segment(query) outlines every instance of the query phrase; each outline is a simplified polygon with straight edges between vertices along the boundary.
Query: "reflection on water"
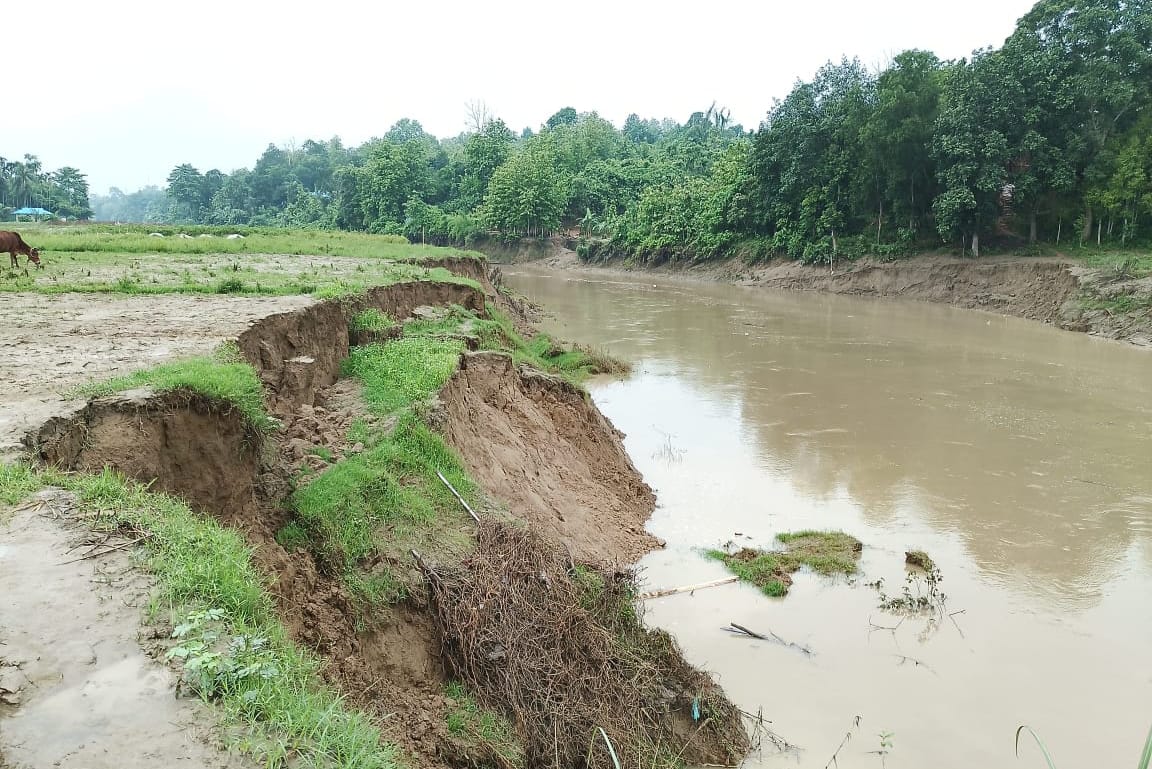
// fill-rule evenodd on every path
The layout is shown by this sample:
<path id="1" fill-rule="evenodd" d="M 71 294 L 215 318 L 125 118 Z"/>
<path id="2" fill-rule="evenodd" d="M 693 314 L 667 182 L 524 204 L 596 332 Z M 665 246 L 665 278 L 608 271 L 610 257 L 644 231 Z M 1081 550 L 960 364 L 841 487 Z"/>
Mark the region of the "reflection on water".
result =
<path id="1" fill-rule="evenodd" d="M 633 376 L 591 384 L 597 403 L 628 436 L 626 446 L 660 499 L 649 528 L 669 545 L 643 562 L 648 581 L 658 588 L 721 576 L 722 568 L 699 557 L 695 549 L 729 541 L 767 545 L 778 531 L 800 528 L 843 528 L 866 542 L 863 576 L 855 586 L 802 576 L 788 599 L 769 600 L 742 585 L 650 602 L 649 620 L 674 630 L 692 658 L 713 670 L 746 710 L 762 706 L 778 731 L 803 750 L 760 758 L 765 765 L 824 766 L 855 714 L 864 720 L 847 753 L 859 765 L 877 764 L 878 732 L 896 732 L 888 766 L 998 766 L 1012 760 L 1012 735 L 1019 722 L 1037 727 L 1061 765 L 1106 765 L 1134 760 L 1152 716 L 1152 354 L 1019 320 L 937 306 L 613 277 L 550 275 L 520 268 L 508 281 L 555 313 L 550 330 L 636 362 Z M 943 570 L 950 611 L 963 611 L 936 628 L 909 621 L 894 632 L 875 629 L 896 622 L 876 609 L 876 593 L 862 584 L 883 577 L 891 592 L 903 584 L 903 551 L 914 546 L 929 550 Z M 767 628 L 817 649 L 813 659 L 718 632 L 731 621 Z"/>

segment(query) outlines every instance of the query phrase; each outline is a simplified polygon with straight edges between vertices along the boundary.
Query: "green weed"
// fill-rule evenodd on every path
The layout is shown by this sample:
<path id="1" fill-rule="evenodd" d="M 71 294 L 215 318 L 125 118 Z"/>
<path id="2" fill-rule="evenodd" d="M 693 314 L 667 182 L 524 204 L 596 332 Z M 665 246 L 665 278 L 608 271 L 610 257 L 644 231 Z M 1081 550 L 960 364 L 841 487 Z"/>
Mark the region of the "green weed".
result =
<path id="1" fill-rule="evenodd" d="M 1019 745 L 1021 734 L 1026 731 L 1033 739 L 1040 750 L 1048 769 L 1055 769 L 1055 764 L 1045 745 L 1036 733 L 1028 725 L 1020 725 L 1016 731 L 1015 736 L 1015 752 L 1019 758 Z M 1148 769 L 1152 764 L 1152 726 L 1147 736 L 1138 761 L 1137 769 Z"/>
<path id="2" fill-rule="evenodd" d="M 384 331 L 397 325 L 395 320 L 388 315 L 375 308 L 369 308 L 358 313 L 350 320 L 350 330 L 354 332 L 377 332 Z"/>
<path id="3" fill-rule="evenodd" d="M 222 345 L 212 356 L 198 357 L 161 365 L 104 381 L 82 385 L 66 392 L 67 397 L 99 397 L 142 387 L 149 387 L 159 393 L 186 390 L 197 393 L 211 400 L 226 404 L 239 410 L 253 427 L 261 432 L 271 432 L 277 424 L 264 408 L 262 386 L 253 368 L 239 357 L 239 352 L 234 343 Z"/>
<path id="4" fill-rule="evenodd" d="M 463 685 L 457 682 L 449 682 L 444 691 L 451 704 L 445 720 L 449 732 L 454 736 L 476 742 L 501 758 L 503 766 L 524 767 L 524 752 L 510 723 L 502 716 L 480 707 L 474 698 Z"/>
<path id="5" fill-rule="evenodd" d="M 354 347 L 344 365 L 344 373 L 360 379 L 364 384 L 364 398 L 374 412 L 386 415 L 420 400 L 428 399 L 444 384 L 456 369 L 459 356 L 465 347 L 461 341 L 406 337 L 386 343 Z"/>
<path id="6" fill-rule="evenodd" d="M 844 532 L 803 531 L 777 534 L 776 540 L 785 547 L 781 550 L 768 551 L 745 548 L 734 551 L 714 549 L 704 551 L 707 557 L 723 562 L 728 569 L 742 580 L 754 584 L 772 598 L 786 595 L 792 582 L 791 575 L 804 566 L 824 575 L 842 574 L 846 575 L 855 574 L 862 546 L 860 541 Z"/>

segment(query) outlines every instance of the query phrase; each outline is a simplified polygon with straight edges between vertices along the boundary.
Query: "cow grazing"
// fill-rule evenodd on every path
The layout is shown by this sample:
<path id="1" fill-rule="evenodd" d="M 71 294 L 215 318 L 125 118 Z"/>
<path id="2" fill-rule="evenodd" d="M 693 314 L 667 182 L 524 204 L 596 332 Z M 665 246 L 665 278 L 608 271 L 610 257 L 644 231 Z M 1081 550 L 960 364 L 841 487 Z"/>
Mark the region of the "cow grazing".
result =
<path id="1" fill-rule="evenodd" d="M 19 269 L 18 255 L 25 255 L 28 261 L 36 265 L 38 269 L 43 269 L 39 256 L 38 249 L 30 247 L 17 232 L 9 231 L 0 231 L 0 252 L 7 251 L 10 255 L 12 269 Z"/>

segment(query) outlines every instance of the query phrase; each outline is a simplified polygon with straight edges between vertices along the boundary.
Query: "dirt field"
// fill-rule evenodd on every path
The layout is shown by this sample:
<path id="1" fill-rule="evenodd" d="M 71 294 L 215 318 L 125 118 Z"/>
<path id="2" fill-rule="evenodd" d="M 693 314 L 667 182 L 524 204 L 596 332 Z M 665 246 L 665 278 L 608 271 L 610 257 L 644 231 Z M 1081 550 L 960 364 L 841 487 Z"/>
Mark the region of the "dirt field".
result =
<path id="1" fill-rule="evenodd" d="M 45 490 L 25 504 L 0 531 L 0 716 L 9 716 L 0 721 L 0 766 L 15 769 L 121 769 L 179 765 L 191 769 L 224 769 L 248 764 L 213 747 L 212 719 L 198 699 L 173 697 L 174 676 L 169 669 L 144 653 L 138 640 L 140 614 L 152 589 L 149 580 L 133 567 L 129 549 L 83 560 L 91 533 L 74 519 L 79 507 L 67 492 Z"/>
<path id="2" fill-rule="evenodd" d="M 11 460 L 20 449 L 20 436 L 63 408 L 65 392 L 75 385 L 124 373 L 166 360 L 207 353 L 223 341 L 235 338 L 254 321 L 271 313 L 285 311 L 316 303 L 308 296 L 250 297 L 175 294 L 142 296 L 91 294 L 59 294 L 11 293 L 2 295 L 5 322 L 0 327 L 0 418 L 0 461 Z"/>

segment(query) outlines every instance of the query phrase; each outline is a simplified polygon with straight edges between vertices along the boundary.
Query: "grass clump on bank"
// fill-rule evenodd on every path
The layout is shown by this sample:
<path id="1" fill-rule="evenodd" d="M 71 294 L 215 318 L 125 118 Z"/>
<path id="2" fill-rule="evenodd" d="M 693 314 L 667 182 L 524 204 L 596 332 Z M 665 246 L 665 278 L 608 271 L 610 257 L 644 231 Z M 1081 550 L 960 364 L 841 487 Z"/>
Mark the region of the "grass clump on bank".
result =
<path id="1" fill-rule="evenodd" d="M 500 715 L 481 707 L 463 685 L 457 682 L 450 682 L 445 689 L 446 696 L 451 702 L 445 721 L 449 732 L 453 737 L 470 742 L 480 751 L 496 759 L 497 765 L 513 769 L 525 766 L 524 751 L 511 724 Z"/>
<path id="2" fill-rule="evenodd" d="M 822 575 L 855 574 L 862 547 L 860 540 L 842 532 L 804 530 L 799 532 L 777 534 L 776 539 L 784 548 L 780 550 L 763 550 L 744 548 L 734 551 L 714 549 L 706 550 L 707 557 L 723 562 L 727 568 L 741 579 L 757 586 L 768 596 L 779 597 L 786 595 L 793 581 L 791 575 L 805 566 Z"/>
<path id="3" fill-rule="evenodd" d="M 350 323 L 350 330 L 354 332 L 381 332 L 393 328 L 398 324 L 390 316 L 375 308 L 368 308 L 354 315 Z"/>
<path id="4" fill-rule="evenodd" d="M 0 501 L 21 499 L 43 486 L 60 487 L 76 494 L 92 525 L 101 530 L 128 530 L 148 533 L 141 546 L 144 568 L 156 576 L 157 586 L 150 611 L 177 617 L 178 643 L 170 656 L 183 658 L 185 677 L 202 697 L 215 702 L 224 710 L 226 726 L 242 726 L 250 738 L 242 742 L 269 765 L 278 765 L 291 755 L 304 766 L 320 768 L 395 769 L 399 765 L 394 747 L 382 743 L 379 731 L 364 715 L 345 709 L 340 698 L 319 681 L 319 662 L 291 643 L 249 557 L 250 553 L 240 534 L 192 512 L 184 503 L 107 471 L 97 475 L 66 474 L 51 470 L 36 471 L 22 465 L 0 468 Z"/>
<path id="5" fill-rule="evenodd" d="M 475 487 L 455 455 L 437 434 L 425 425 L 422 416 L 426 406 L 456 371 L 460 355 L 469 347 L 504 351 L 541 369 L 575 378 L 589 367 L 581 353 L 569 353 L 559 360 L 546 354 L 556 346 L 544 336 L 528 344 L 515 332 L 509 320 L 490 307 L 491 317 L 484 317 L 459 306 L 451 306 L 403 324 L 400 338 L 353 347 L 343 366 L 344 374 L 362 381 L 365 401 L 371 414 L 395 419 L 391 432 L 376 435 L 359 428 L 355 437 L 366 449 L 332 466 L 293 493 L 294 526 L 308 533 L 315 553 L 342 568 L 351 591 L 371 604 L 382 598 L 397 600 L 406 596 L 403 577 L 379 565 L 367 567 L 385 553 L 408 562 L 407 548 L 428 537 L 457 536 L 466 519 L 460 505 L 436 474 L 440 471 L 465 498 L 474 496 Z M 389 322 L 383 314 L 361 313 L 353 321 L 355 327 L 372 328 Z M 295 529 L 281 533 L 285 541 L 300 541 Z"/>
<path id="6" fill-rule="evenodd" d="M 339 462 L 293 493 L 291 502 L 296 524 L 307 531 L 317 554 L 343 568 L 349 589 L 367 604 L 400 600 L 407 594 L 404 579 L 386 567 L 360 568 L 374 556 L 387 553 L 408 562 L 407 548 L 431 537 L 448 536 L 463 523 L 464 515 L 459 504 L 437 476 L 438 471 L 466 498 L 474 495 L 474 486 L 461 464 L 442 439 L 424 423 L 420 411 L 456 370 L 458 359 L 465 346 L 460 339 L 442 339 L 407 324 L 404 337 L 387 342 L 354 347 L 344 365 L 344 373 L 362 381 L 368 410 L 378 416 L 396 418 L 390 433 L 378 434 L 362 429 L 356 434 L 366 449 Z"/>
<path id="7" fill-rule="evenodd" d="M 275 428 L 276 422 L 266 411 L 263 401 L 262 385 L 254 369 L 242 357 L 235 343 L 222 344 L 211 356 L 197 357 L 158 366 L 100 382 L 82 385 L 69 391 L 68 397 L 100 397 L 147 386 L 160 394 L 184 390 L 199 394 L 212 401 L 226 404 L 239 410 L 251 426 L 261 433 L 267 433 Z"/>

